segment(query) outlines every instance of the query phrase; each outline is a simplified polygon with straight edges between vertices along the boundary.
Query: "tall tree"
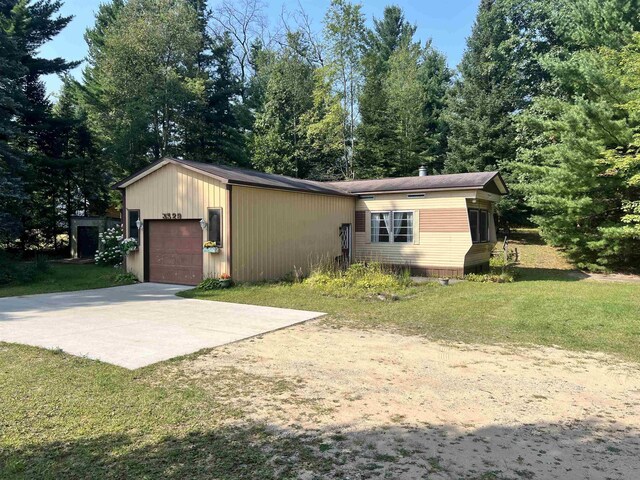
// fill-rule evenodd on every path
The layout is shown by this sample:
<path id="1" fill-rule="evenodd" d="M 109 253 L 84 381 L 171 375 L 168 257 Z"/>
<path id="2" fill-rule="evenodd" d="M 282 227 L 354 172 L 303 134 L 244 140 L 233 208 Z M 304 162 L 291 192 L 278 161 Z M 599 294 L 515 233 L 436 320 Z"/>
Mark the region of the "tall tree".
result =
<path id="1" fill-rule="evenodd" d="M 41 184 L 40 165 L 53 161 L 52 142 L 56 139 L 52 134 L 53 115 L 51 103 L 47 97 L 41 76 L 63 73 L 77 64 L 60 58 L 44 59 L 39 56 L 39 51 L 42 46 L 66 27 L 72 17 L 59 16 L 62 2 L 45 0 L 37 2 L 8 0 L 0 8 L 0 28 L 3 48 L 7 55 L 3 60 L 11 70 L 0 73 L 3 85 L 10 86 L 11 90 L 2 95 L 3 109 L 11 114 L 3 120 L 5 128 L 0 134 L 0 147 L 2 158 L 0 162 L 0 203 L 8 205 L 9 229 L 0 228 L 6 240 L 15 240 L 14 234 L 18 226 L 21 231 L 22 247 L 31 242 L 41 245 L 45 242 L 55 243 L 58 230 L 58 205 L 50 205 L 45 215 L 39 215 L 35 209 L 40 198 L 49 198 L 51 189 Z M 17 219 L 17 208 L 22 218 Z M 7 186 L 6 180 L 14 185 Z"/>
<path id="2" fill-rule="evenodd" d="M 636 268 L 640 263 L 640 238 L 638 208 L 640 204 L 639 165 L 637 158 L 638 100 L 640 93 L 637 73 L 640 43 L 633 33 L 640 30 L 637 1 L 607 0 L 601 1 L 577 0 L 564 2 L 558 12 L 556 26 L 564 47 L 544 57 L 542 64 L 550 76 L 550 88 L 536 99 L 532 106 L 522 118 L 522 135 L 533 139 L 532 146 L 521 151 L 517 166 L 525 187 L 527 198 L 536 211 L 534 218 L 548 242 L 562 247 L 579 266 L 590 268 Z"/>
<path id="3" fill-rule="evenodd" d="M 386 6 L 381 20 L 375 19 L 373 29 L 367 31 L 365 36 L 363 62 L 364 83 L 359 98 L 360 124 L 358 128 L 358 137 L 361 144 L 358 161 L 359 175 L 364 176 L 386 176 L 391 170 L 391 160 L 395 147 L 388 112 L 387 90 L 383 88 L 389 69 L 388 63 L 391 56 L 401 45 L 408 47 L 413 41 L 416 27 L 405 20 L 402 10 L 397 6 Z"/>
<path id="4" fill-rule="evenodd" d="M 252 142 L 253 164 L 256 168 L 269 172 L 305 178 L 310 170 L 310 165 L 305 160 L 309 158 L 303 153 L 302 117 L 313 107 L 314 69 L 299 52 L 304 50 L 297 34 L 289 34 L 288 43 L 292 45 L 272 57 L 264 55 L 262 59 L 269 60 L 268 64 L 259 69 L 262 75 L 266 75 L 264 91 L 264 102 L 261 110 L 257 113 Z"/>
<path id="5" fill-rule="evenodd" d="M 358 115 L 358 99 L 362 86 L 362 52 L 365 30 L 365 24 L 361 4 L 351 4 L 346 0 L 332 0 L 325 17 L 325 37 L 329 47 L 329 54 L 330 60 L 337 72 L 337 82 L 336 87 L 342 99 L 344 116 L 343 121 L 343 153 L 344 164 L 342 168 L 342 172 L 345 178 L 352 178 L 355 173 L 354 159 L 356 155 L 356 136 L 355 132 Z"/>
<path id="6" fill-rule="evenodd" d="M 495 0 L 482 0 L 475 23 L 459 68 L 459 76 L 449 96 L 447 119 L 450 128 L 449 149 L 445 167 L 448 172 L 459 172 L 495 170 L 502 161 L 514 158 L 516 149 L 515 130 L 512 115 L 516 108 L 518 97 L 514 67 L 508 46 L 511 35 L 506 18 Z"/>

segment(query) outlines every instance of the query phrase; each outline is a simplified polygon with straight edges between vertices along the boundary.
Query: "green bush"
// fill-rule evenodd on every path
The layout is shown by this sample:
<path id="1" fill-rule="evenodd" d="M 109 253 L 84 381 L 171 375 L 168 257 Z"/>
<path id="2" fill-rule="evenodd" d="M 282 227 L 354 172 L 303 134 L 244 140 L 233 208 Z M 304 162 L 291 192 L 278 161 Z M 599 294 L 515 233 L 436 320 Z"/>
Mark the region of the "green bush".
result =
<path id="1" fill-rule="evenodd" d="M 218 289 L 220 288 L 220 280 L 217 278 L 206 278 L 200 282 L 197 287 L 199 290 L 208 291 Z"/>
<path id="2" fill-rule="evenodd" d="M 125 284 L 136 283 L 138 280 L 136 276 L 132 273 L 128 272 L 122 272 L 124 273 L 119 273 L 114 276 L 114 283 L 117 284 Z"/>
<path id="3" fill-rule="evenodd" d="M 19 261 L 4 252 L 0 254 L 0 284 L 18 283 L 22 284 L 32 282 L 38 277 L 49 272 L 51 267 L 48 259 L 45 255 L 37 254 L 33 261 Z"/>
<path id="4" fill-rule="evenodd" d="M 396 272 L 378 262 L 354 263 L 344 271 L 323 264 L 316 267 L 304 282 L 308 286 L 318 289 L 328 294 L 339 296 L 346 296 L 397 291 L 405 288 L 411 283 L 410 272 L 406 269 L 400 272 Z"/>

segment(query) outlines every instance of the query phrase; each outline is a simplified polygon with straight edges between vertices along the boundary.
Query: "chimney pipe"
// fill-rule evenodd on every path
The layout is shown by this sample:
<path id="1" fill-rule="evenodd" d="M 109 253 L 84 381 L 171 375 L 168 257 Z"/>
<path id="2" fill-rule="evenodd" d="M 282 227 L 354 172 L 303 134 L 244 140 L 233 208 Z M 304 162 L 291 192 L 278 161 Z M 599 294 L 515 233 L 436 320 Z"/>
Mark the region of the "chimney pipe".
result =
<path id="1" fill-rule="evenodd" d="M 427 170 L 425 166 L 420 166 L 419 169 L 419 175 L 420 177 L 427 176 Z"/>

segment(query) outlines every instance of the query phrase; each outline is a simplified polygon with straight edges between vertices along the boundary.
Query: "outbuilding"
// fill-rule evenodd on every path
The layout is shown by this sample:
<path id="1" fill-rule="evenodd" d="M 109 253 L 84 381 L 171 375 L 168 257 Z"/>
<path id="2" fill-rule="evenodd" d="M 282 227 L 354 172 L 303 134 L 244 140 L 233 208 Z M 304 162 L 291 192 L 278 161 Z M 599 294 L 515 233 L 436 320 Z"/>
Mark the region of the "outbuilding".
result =
<path id="1" fill-rule="evenodd" d="M 498 172 L 441 175 L 341 182 L 322 182 L 298 179 L 228 166 L 202 163 L 172 158 L 163 158 L 115 185 L 123 194 L 123 223 L 126 236 L 136 238 L 139 244 L 138 250 L 129 254 L 126 261 L 127 269 L 143 281 L 196 285 L 204 278 L 228 274 L 236 281 L 256 281 L 282 278 L 294 272 L 306 274 L 314 264 L 324 261 L 372 260 L 410 268 L 417 274 L 453 276 L 488 268 L 490 253 L 496 241 L 493 205 L 508 191 Z M 216 247 L 203 249 L 204 242 L 214 242 Z"/>

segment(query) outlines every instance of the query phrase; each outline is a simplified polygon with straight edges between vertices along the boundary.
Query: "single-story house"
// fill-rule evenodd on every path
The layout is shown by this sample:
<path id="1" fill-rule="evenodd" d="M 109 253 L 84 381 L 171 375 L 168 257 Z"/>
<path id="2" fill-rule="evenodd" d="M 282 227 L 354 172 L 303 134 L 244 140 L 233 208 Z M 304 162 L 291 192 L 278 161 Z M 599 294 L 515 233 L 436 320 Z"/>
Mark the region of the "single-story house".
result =
<path id="1" fill-rule="evenodd" d="M 123 222 L 126 236 L 138 239 L 140 249 L 129 254 L 126 261 L 127 270 L 135 274 L 141 281 L 164 282 L 193 285 L 205 278 L 228 273 L 235 281 L 255 281 L 281 278 L 297 270 L 305 273 L 317 262 L 338 260 L 375 261 L 410 268 L 417 274 L 433 276 L 453 276 L 487 269 L 491 251 L 497 239 L 493 213 L 494 205 L 508 190 L 498 171 L 427 176 L 424 169 L 415 177 L 329 182 L 305 180 L 222 165 L 216 165 L 164 157 L 116 184 L 123 196 Z M 203 251 L 205 241 L 215 242 L 216 248 Z"/>

